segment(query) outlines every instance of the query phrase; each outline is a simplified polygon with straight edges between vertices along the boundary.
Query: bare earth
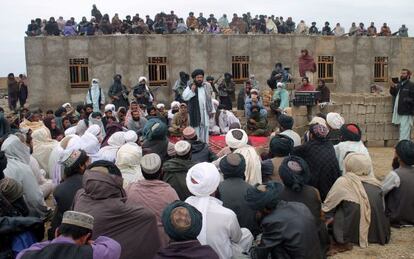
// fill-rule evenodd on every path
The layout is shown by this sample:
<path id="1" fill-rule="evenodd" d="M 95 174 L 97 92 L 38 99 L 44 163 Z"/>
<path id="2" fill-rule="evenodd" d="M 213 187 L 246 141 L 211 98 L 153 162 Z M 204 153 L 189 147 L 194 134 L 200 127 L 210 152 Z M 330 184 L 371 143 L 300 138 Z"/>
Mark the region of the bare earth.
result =
<path id="1" fill-rule="evenodd" d="M 362 249 L 355 245 L 353 249 L 354 250 L 339 254 L 329 258 L 338 259 L 358 259 L 362 258 L 371 259 L 375 259 L 382 258 L 386 259 L 393 258 L 414 258 L 414 228 L 410 228 L 398 229 L 392 228 L 391 240 L 390 243 L 384 246 L 374 244 L 370 244 L 368 248 Z M 369 148 L 369 151 L 373 160 L 375 173 L 377 178 L 381 179 L 391 170 L 391 164 L 394 154 L 394 148 Z"/>

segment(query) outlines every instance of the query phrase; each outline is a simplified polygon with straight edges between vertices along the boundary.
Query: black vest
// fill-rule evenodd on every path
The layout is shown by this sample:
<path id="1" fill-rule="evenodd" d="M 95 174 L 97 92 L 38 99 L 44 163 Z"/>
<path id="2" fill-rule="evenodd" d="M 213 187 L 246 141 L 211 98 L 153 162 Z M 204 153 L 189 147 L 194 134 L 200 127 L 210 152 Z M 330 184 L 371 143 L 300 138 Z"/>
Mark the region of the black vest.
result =
<path id="1" fill-rule="evenodd" d="M 25 259 L 36 259 L 40 258 L 45 259 L 80 259 L 78 258 L 87 259 L 93 259 L 93 251 L 92 246 L 88 245 L 65 244 L 61 243 L 57 243 L 55 244 L 51 244 L 47 246 L 40 250 L 32 251 L 28 251 L 20 258 Z"/>

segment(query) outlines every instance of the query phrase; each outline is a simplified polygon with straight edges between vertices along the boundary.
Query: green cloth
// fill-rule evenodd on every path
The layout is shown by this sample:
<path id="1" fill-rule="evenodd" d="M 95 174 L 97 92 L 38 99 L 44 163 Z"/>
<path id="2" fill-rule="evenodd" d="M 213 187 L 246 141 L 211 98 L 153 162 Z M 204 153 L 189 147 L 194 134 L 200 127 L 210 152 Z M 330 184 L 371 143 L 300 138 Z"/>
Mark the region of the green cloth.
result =
<path id="1" fill-rule="evenodd" d="M 185 201 L 188 197 L 192 196 L 187 187 L 186 182 L 186 177 L 188 170 L 196 164 L 190 160 L 186 160 L 179 158 L 174 158 L 165 162 L 163 166 L 163 174 L 164 172 L 163 180 L 171 185 L 175 190 L 179 196 L 180 200 Z"/>

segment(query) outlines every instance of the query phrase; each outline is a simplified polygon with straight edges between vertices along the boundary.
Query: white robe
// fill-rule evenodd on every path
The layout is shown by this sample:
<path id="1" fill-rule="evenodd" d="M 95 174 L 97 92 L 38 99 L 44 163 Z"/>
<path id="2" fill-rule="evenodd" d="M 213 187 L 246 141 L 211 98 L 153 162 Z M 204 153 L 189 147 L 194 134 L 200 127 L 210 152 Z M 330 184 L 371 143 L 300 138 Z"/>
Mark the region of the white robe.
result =
<path id="1" fill-rule="evenodd" d="M 239 123 L 237 124 L 241 125 L 239 119 L 230 111 L 222 111 L 219 116 L 219 124 L 220 130 L 222 134 L 226 134 L 229 130 L 230 125 L 234 123 Z"/>
<path id="2" fill-rule="evenodd" d="M 353 141 L 344 141 L 334 146 L 335 151 L 339 166 L 342 173 L 343 175 L 344 165 L 344 159 L 347 153 L 350 152 L 361 153 L 366 155 L 370 157 L 368 150 L 365 146 L 362 141 L 357 141 L 359 142 Z M 372 173 L 372 168 L 371 171 Z"/>

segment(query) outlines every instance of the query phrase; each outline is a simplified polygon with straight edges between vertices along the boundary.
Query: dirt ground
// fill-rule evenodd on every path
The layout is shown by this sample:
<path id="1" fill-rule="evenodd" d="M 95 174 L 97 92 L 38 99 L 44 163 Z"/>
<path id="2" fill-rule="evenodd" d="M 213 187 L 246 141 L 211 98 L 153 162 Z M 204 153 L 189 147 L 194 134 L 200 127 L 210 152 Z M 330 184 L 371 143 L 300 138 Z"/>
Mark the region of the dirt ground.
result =
<path id="1" fill-rule="evenodd" d="M 360 259 L 364 258 L 369 259 L 377 259 L 382 258 L 386 259 L 393 258 L 414 258 L 414 228 L 408 228 L 398 229 L 392 228 L 391 239 L 390 243 L 384 246 L 374 244 L 370 244 L 368 248 L 362 249 L 354 245 L 353 250 L 339 254 L 329 258 L 336 259 Z M 391 164 L 394 154 L 394 148 L 369 148 L 369 151 L 373 160 L 375 173 L 377 178 L 381 179 L 391 170 Z"/>

